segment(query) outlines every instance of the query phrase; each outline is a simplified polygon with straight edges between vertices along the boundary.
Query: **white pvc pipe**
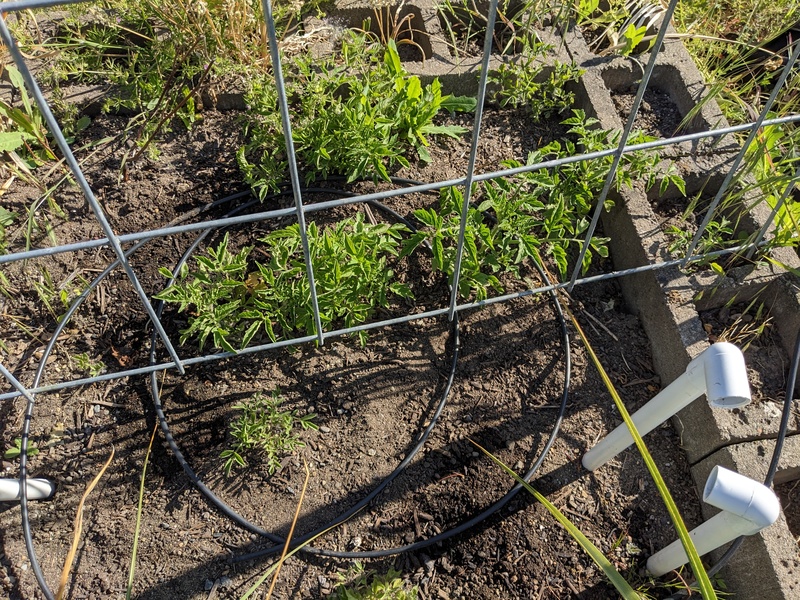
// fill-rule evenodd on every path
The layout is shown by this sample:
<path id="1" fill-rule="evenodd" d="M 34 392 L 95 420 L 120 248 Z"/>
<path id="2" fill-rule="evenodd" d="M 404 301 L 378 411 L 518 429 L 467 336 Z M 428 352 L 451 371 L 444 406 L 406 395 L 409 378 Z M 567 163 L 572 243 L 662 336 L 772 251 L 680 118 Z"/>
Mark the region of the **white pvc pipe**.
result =
<path id="1" fill-rule="evenodd" d="M 776 521 L 780 512 L 780 503 L 775 494 L 767 487 L 738 473 L 716 466 L 712 471 L 704 487 L 703 500 L 707 503 L 722 509 L 722 511 L 690 532 L 691 537 L 700 556 L 731 541 L 742 535 L 753 535 Z M 680 540 L 676 541 L 652 556 L 647 563 L 647 569 L 653 575 L 658 577 L 678 568 L 688 562 L 688 558 Z"/>
<path id="2" fill-rule="evenodd" d="M 685 372 L 652 399 L 631 417 L 639 433 L 643 436 L 674 415 L 704 393 L 711 406 L 731 409 L 743 406 L 750 402 L 751 396 L 743 354 L 735 345 L 721 341 L 711 346 L 690 362 Z M 624 422 L 587 452 L 582 459 L 583 466 L 589 470 L 594 470 L 603 465 L 633 443 L 633 438 Z"/>
<path id="3" fill-rule="evenodd" d="M 55 492 L 55 484 L 47 479 L 35 478 L 26 478 L 27 496 L 27 500 L 41 500 L 50 498 Z M 21 500 L 21 487 L 19 479 L 0 479 L 0 502 L 14 502 Z"/>

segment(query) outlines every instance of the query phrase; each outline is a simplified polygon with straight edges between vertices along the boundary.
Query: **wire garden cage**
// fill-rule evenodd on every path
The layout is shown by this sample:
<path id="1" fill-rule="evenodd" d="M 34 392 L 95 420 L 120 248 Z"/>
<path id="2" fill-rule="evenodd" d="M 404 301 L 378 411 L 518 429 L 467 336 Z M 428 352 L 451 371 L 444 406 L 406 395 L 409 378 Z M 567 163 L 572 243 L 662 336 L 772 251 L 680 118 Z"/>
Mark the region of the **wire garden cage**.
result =
<path id="1" fill-rule="evenodd" d="M 19 503 L 26 560 L 44 598 L 63 597 L 65 581 L 53 593 L 56 545 L 47 540 L 48 521 L 78 505 L 79 487 L 114 444 L 129 445 L 128 471 L 138 467 L 148 427 L 158 426 L 167 452 L 157 460 L 175 465 L 211 510 L 200 519 L 226 542 L 225 564 L 257 565 L 292 546 L 317 559 L 377 559 L 447 551 L 472 565 L 474 556 L 443 544 L 502 527 L 504 515 L 521 511 L 523 485 L 490 477 L 470 438 L 498 450 L 523 478 L 553 492 L 580 483 L 580 457 L 616 418 L 586 394 L 570 395 L 576 348 L 567 316 L 573 311 L 614 347 L 643 401 L 680 374 L 714 340 L 759 350 L 758 335 L 781 329 L 773 344 L 790 357 L 799 323 L 795 293 L 797 158 L 793 135 L 800 115 L 782 103 L 797 83 L 798 41 L 757 55 L 772 75 L 747 123 L 729 125 L 670 24 L 677 4 L 632 3 L 614 24 L 578 13 L 580 27 L 554 9 L 541 19 L 532 4 L 491 1 L 484 7 L 448 2 L 443 9 L 407 1 L 392 6 L 337 7 L 335 23 L 264 3 L 230 2 L 222 22 L 207 18 L 217 8 L 182 4 L 132 25 L 131 14 L 112 7 L 75 19 L 70 1 L 18 0 L 0 4 L 0 34 L 9 57 L 6 153 L 12 169 L 0 223 L 11 233 L 17 204 L 29 207 L 27 237 L 3 238 L 4 313 L 23 330 L 31 304 L 56 316 L 51 325 L 7 341 L 0 369 L 8 385 L 1 395 L 6 438 L 17 439 L 4 500 Z M 704 460 L 720 449 L 758 436 L 775 438 L 773 465 L 749 476 L 773 481 L 787 432 L 794 371 L 780 419 L 764 416 L 764 402 L 744 420 L 697 403 L 687 408 L 679 488 L 692 495 L 688 472 L 705 482 Z M 82 135 L 58 90 L 90 76 L 136 72 L 137 83 L 120 78 L 124 99 L 96 117 L 105 128 Z M 235 120 L 220 112 L 211 137 L 199 105 L 223 107 L 243 78 L 233 65 L 252 62 Z M 315 473 L 297 534 L 288 533 L 302 480 L 299 448 Z M 41 217 L 59 188 L 70 193 L 67 229 Z M 168 184 L 155 176 L 159 138 L 178 156 L 166 170 L 184 183 Z M 32 22 L 73 63 L 53 63 L 45 45 L 31 56 Z M 503 593 L 531 594 L 533 583 L 503 566 Z M 130 111 L 149 73 L 164 84 L 149 105 Z M 636 323 L 612 332 L 604 315 L 622 311 Z M 434 571 L 408 557 L 428 595 Z M 673 534 L 645 518 L 642 525 L 664 546 Z M 48 153 L 56 167 L 39 183 L 32 171 Z M 586 498 L 570 491 L 568 509 L 582 518 Z M 48 68 L 70 72 L 63 87 L 48 80 Z M 104 49 L 92 63 L 77 37 Z M 552 447 L 560 448 L 560 467 L 547 467 Z M 723 337 L 702 313 L 725 322 Z M 211 594 L 234 583 L 215 577 Z M 563 433 L 571 409 L 583 415 Z M 15 179 L 27 186 L 15 197 L 9 189 Z M 597 299 L 584 299 L 581 290 L 599 290 Z M 168 52 L 153 42 L 175 39 Z M 174 37 L 173 24 L 194 35 Z"/>

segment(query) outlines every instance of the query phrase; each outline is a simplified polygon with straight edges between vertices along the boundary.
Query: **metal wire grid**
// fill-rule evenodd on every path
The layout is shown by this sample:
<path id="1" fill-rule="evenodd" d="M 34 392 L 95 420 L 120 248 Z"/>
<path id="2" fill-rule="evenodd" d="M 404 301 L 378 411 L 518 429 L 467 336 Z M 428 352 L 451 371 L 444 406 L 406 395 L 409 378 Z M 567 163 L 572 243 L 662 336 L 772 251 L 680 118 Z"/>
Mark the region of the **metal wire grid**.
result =
<path id="1" fill-rule="evenodd" d="M 21 462 L 23 530 L 29 552 L 33 552 L 30 528 L 27 524 L 26 451 L 36 394 L 111 380 L 175 369 L 183 375 L 187 366 L 232 357 L 234 353 L 219 353 L 182 359 L 168 337 L 158 316 L 127 259 L 150 240 L 187 232 L 218 229 L 224 227 L 294 215 L 299 223 L 315 321 L 319 334 L 250 347 L 237 354 L 249 354 L 279 347 L 315 341 L 322 345 L 327 338 L 447 314 L 452 321 L 457 311 L 549 291 L 640 272 L 686 264 L 694 260 L 756 249 L 767 231 L 765 227 L 751 244 L 711 254 L 693 256 L 698 242 L 760 128 L 765 125 L 800 121 L 800 115 L 767 121 L 766 116 L 800 54 L 800 40 L 795 44 L 772 94 L 754 123 L 674 137 L 644 144 L 627 145 L 632 128 L 657 60 L 667 27 L 660 28 L 617 148 L 545 162 L 518 168 L 480 174 L 474 172 L 485 98 L 492 35 L 486 36 L 471 147 L 466 173 L 462 178 L 305 205 L 292 142 L 291 124 L 270 0 L 262 0 L 289 162 L 294 208 L 269 211 L 139 232 L 128 235 L 116 235 L 86 180 L 33 76 L 6 25 L 5 15 L 12 12 L 75 3 L 79 0 L 22 0 L 0 4 L 0 34 L 77 182 L 106 237 L 77 243 L 0 256 L 0 264 L 62 253 L 106 246 L 111 248 L 117 258 L 84 291 L 72 304 L 53 334 L 42 357 L 32 386 L 24 386 L 0 362 L 0 371 L 14 390 L 0 395 L 0 401 L 22 396 L 27 400 L 26 420 L 23 428 Z M 305 227 L 305 214 L 349 204 L 383 200 L 396 196 L 440 189 L 449 186 L 461 186 L 465 189 L 454 279 L 448 307 L 326 332 L 322 330 Z M 610 155 L 613 159 L 570 281 L 492 298 L 481 302 L 457 303 L 459 268 L 463 254 L 466 218 L 473 183 Z M 620 160 L 625 153 L 650 149 L 750 130 L 750 135 L 730 169 L 692 243 L 685 259 L 651 264 L 592 277 L 580 277 L 580 265 L 597 226 L 604 203 L 613 183 Z M 40 386 L 46 363 L 58 337 L 75 312 L 106 276 L 121 266 L 139 298 L 171 360 L 138 368 Z M 800 174 L 800 168 L 772 211 L 772 219 L 786 200 Z M 487 33 L 493 30 L 497 12 L 497 0 L 490 0 Z M 670 0 L 663 21 L 669 23 L 678 0 Z M 34 570 L 46 596 L 52 596 L 39 570 Z M 126 252 L 122 246 L 135 241 Z"/>
<path id="2" fill-rule="evenodd" d="M 698 243 L 761 127 L 800 122 L 800 115 L 766 119 L 776 98 L 800 55 L 800 41 L 795 43 L 772 93 L 757 119 L 751 123 L 666 138 L 639 144 L 628 144 L 632 129 L 659 55 L 667 28 L 660 28 L 636 94 L 632 108 L 616 148 L 485 173 L 475 173 L 475 163 L 483 114 L 492 37 L 487 34 L 483 52 L 478 101 L 473 128 L 472 142 L 465 176 L 459 178 L 304 205 L 291 132 L 291 122 L 282 73 L 280 56 L 270 0 L 262 0 L 289 162 L 291 190 L 295 207 L 159 228 L 123 235 L 115 234 L 68 145 L 39 87 L 6 24 L 5 15 L 12 12 L 77 3 L 82 0 L 21 0 L 0 4 L 0 36 L 25 81 L 66 161 L 106 237 L 0 256 L 0 264 L 108 246 L 117 257 L 73 303 L 63 318 L 46 350 L 33 386 L 25 387 L 0 363 L 0 370 L 14 389 L 0 395 L 0 400 L 24 396 L 32 401 L 36 394 L 172 369 L 184 374 L 185 367 L 232 357 L 235 353 L 223 352 L 182 359 L 171 341 L 127 258 L 148 241 L 182 233 L 215 229 L 294 215 L 299 222 L 317 334 L 249 347 L 235 354 L 249 354 L 285 346 L 315 341 L 323 345 L 327 339 L 395 324 L 444 315 L 452 319 L 455 312 L 562 288 L 570 290 L 575 286 L 652 270 L 686 265 L 693 261 L 744 252 L 752 253 L 760 246 L 768 228 L 768 223 L 751 243 L 712 253 L 694 255 Z M 442 189 L 451 186 L 463 186 L 464 196 L 454 279 L 448 307 L 329 331 L 322 330 L 305 227 L 305 215 L 345 205 L 385 200 L 393 197 Z M 457 302 L 459 268 L 463 252 L 466 217 L 473 183 L 604 157 L 614 156 L 571 277 L 569 281 L 490 298 L 479 302 Z M 620 160 L 624 154 L 748 131 L 750 135 L 731 166 L 690 246 L 685 259 L 658 262 L 595 276 L 580 277 L 580 265 L 596 229 L 603 206 L 613 183 Z M 77 309 L 107 275 L 122 266 L 169 357 L 168 361 L 95 376 L 40 385 L 44 364 L 58 335 Z M 784 204 L 800 175 L 800 168 L 773 210 L 773 218 Z M 499 1 L 492 0 L 489 7 L 487 31 L 492 32 Z M 664 23 L 670 21 L 678 0 L 670 0 L 664 15 Z M 122 244 L 136 242 L 125 252 Z"/>

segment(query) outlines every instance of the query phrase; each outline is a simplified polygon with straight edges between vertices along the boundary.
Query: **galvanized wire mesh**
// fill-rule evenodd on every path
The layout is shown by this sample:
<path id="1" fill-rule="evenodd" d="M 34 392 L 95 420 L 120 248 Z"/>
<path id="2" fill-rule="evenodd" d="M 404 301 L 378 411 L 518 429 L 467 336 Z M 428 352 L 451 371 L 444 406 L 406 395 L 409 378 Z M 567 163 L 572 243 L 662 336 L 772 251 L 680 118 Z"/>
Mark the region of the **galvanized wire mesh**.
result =
<path id="1" fill-rule="evenodd" d="M 47 8 L 70 3 L 61 1 L 33 0 L 0 4 L 0 35 L 41 111 L 54 138 L 104 233 L 105 238 L 1 255 L 0 264 L 93 248 L 109 247 L 118 259 L 85 290 L 65 316 L 55 338 L 77 308 L 110 270 L 121 267 L 135 290 L 169 357 L 169 361 L 85 378 L 39 385 L 40 376 L 29 390 L 7 376 L 14 389 L 0 395 L 0 399 L 8 399 L 29 392 L 35 394 L 174 368 L 183 374 L 185 366 L 231 357 L 231 353 L 215 353 L 197 357 L 182 357 L 166 332 L 128 259 L 130 255 L 149 240 L 190 232 L 218 229 L 293 215 L 300 224 L 317 334 L 243 349 L 241 355 L 277 347 L 314 341 L 323 344 L 330 338 L 398 323 L 448 314 L 482 305 L 548 291 L 554 287 L 572 288 L 599 280 L 682 265 L 723 255 L 752 251 L 761 243 L 770 223 L 747 245 L 708 254 L 693 255 L 699 241 L 761 127 L 800 122 L 800 114 L 768 119 L 774 100 L 793 68 L 800 52 L 800 42 L 795 44 L 770 97 L 753 123 L 707 130 L 639 144 L 629 144 L 634 122 L 658 58 L 668 28 L 661 27 L 636 92 L 633 106 L 615 148 L 486 173 L 475 172 L 475 162 L 485 101 L 491 40 L 489 35 L 485 44 L 469 160 L 463 177 L 305 205 L 292 142 L 292 124 L 281 71 L 281 60 L 270 1 L 263 2 L 288 156 L 294 207 L 152 229 L 124 235 L 117 235 L 84 176 L 48 104 L 6 24 L 5 14 L 35 8 Z M 614 156 L 569 282 L 493 297 L 480 302 L 460 302 L 457 291 L 459 272 L 456 268 L 448 307 L 364 324 L 355 327 L 326 331 L 321 326 L 312 266 L 309 259 L 305 225 L 305 215 L 343 205 L 385 200 L 393 197 L 457 186 L 465 190 L 456 265 L 460 264 L 464 248 L 464 226 L 473 183 L 604 157 Z M 731 166 L 690 246 L 685 259 L 656 262 L 594 276 L 581 276 L 582 259 L 596 230 L 603 207 L 612 185 L 622 156 L 627 153 L 664 147 L 691 141 L 720 138 L 727 134 L 750 131 L 746 142 Z M 773 210 L 773 217 L 787 199 L 798 178 L 799 172 L 787 184 L 784 193 Z M 489 31 L 497 13 L 497 1 L 492 1 L 487 19 Z M 678 1 L 672 0 L 666 8 L 664 23 L 670 19 Z M 123 244 L 137 242 L 126 253 Z"/>
<path id="2" fill-rule="evenodd" d="M 47 345 L 32 384 L 25 386 L 1 363 L 0 370 L 12 389 L 0 394 L 0 401 L 22 396 L 28 401 L 23 442 L 26 446 L 36 395 L 85 385 L 174 369 L 183 374 L 186 367 L 285 346 L 316 342 L 321 345 L 331 338 L 405 322 L 446 315 L 451 319 L 459 311 L 550 291 L 648 271 L 683 266 L 695 261 L 736 253 L 753 253 L 768 233 L 769 221 L 748 244 L 712 253 L 694 254 L 697 245 L 735 176 L 749 148 L 755 143 L 758 131 L 765 126 L 800 122 L 800 114 L 768 119 L 776 97 L 795 67 L 800 51 L 800 41 L 795 43 L 770 97 L 755 120 L 749 124 L 713 129 L 636 144 L 629 144 L 635 120 L 657 63 L 667 29 L 660 28 L 637 89 L 632 108 L 615 148 L 491 172 L 478 173 L 475 167 L 485 103 L 492 42 L 490 35 L 486 35 L 470 151 L 465 174 L 457 178 L 309 204 L 305 204 L 292 139 L 292 124 L 281 67 L 281 57 L 269 0 L 263 0 L 272 63 L 275 76 L 289 166 L 289 174 L 294 206 L 146 230 L 124 235 L 117 235 L 85 177 L 39 86 L 6 23 L 6 14 L 36 8 L 48 8 L 73 3 L 69 0 L 24 0 L 0 4 L 0 36 L 32 95 L 105 237 L 0 256 L 0 265 L 58 254 L 104 247 L 112 249 L 116 259 L 88 285 L 66 312 Z M 183 358 L 170 337 L 128 258 L 150 241 L 190 232 L 207 232 L 233 226 L 294 216 L 299 224 L 317 334 L 248 347 L 236 353 L 219 352 Z M 325 331 L 321 322 L 305 224 L 306 215 L 349 204 L 357 204 L 446 188 L 459 185 L 464 191 L 455 271 L 448 305 L 421 313 L 413 313 L 351 327 Z M 474 183 L 606 157 L 613 159 L 569 281 L 502 295 L 478 302 L 459 302 L 458 289 L 459 267 L 464 250 L 466 219 Z M 592 276 L 581 276 L 582 259 L 596 231 L 603 208 L 624 154 L 706 139 L 718 139 L 730 134 L 750 131 L 747 139 L 731 165 L 691 243 L 686 258 L 660 261 Z M 42 386 L 47 360 L 57 339 L 75 312 L 105 278 L 118 268 L 123 269 L 169 358 L 161 363 L 153 357 L 150 364 L 78 379 L 60 380 Z M 770 222 L 774 219 L 800 178 L 799 168 L 773 207 Z M 491 32 L 497 15 L 497 0 L 492 0 L 487 18 L 487 31 Z M 678 0 L 670 0 L 664 14 L 664 22 L 670 21 Z M 22 453 L 23 476 L 26 457 Z"/>

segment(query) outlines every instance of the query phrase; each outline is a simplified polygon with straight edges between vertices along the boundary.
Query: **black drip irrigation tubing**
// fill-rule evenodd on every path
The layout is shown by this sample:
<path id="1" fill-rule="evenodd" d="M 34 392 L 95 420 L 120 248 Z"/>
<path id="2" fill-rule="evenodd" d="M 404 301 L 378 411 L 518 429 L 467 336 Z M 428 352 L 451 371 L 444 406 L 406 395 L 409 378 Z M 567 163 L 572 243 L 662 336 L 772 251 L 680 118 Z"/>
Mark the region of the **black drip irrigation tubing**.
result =
<path id="1" fill-rule="evenodd" d="M 26 404 L 20 448 L 20 502 L 23 536 L 33 573 L 42 592 L 47 600 L 54 600 L 54 596 L 46 582 L 33 545 L 27 495 L 27 470 L 28 444 L 35 403 L 35 394 L 30 394 Z M 43 352 L 31 387 L 37 388 L 43 378 L 48 359 L 58 339 L 76 311 L 104 279 L 119 266 L 120 262 L 118 258 L 113 262 L 93 280 L 72 304 L 59 322 Z M 169 224 L 173 225 L 191 217 L 241 198 L 252 196 L 250 190 L 236 193 L 183 214 Z M 125 254 L 127 259 L 152 239 L 146 239 L 135 243 Z"/>
<path id="2" fill-rule="evenodd" d="M 447 383 L 428 425 L 419 435 L 413 448 L 391 473 L 386 477 L 364 497 L 339 516 L 313 531 L 291 540 L 291 546 L 313 555 L 335 558 L 352 559 L 378 558 L 418 550 L 451 538 L 468 530 L 501 510 L 524 487 L 517 483 L 499 500 L 474 517 L 454 527 L 427 539 L 402 546 L 372 551 L 337 551 L 318 548 L 306 544 L 321 534 L 345 522 L 372 502 L 397 476 L 401 474 L 424 446 L 446 406 L 455 376 L 460 349 L 460 335 L 457 312 L 451 330 L 453 353 Z M 250 522 L 219 498 L 209 489 L 187 461 L 172 434 L 162 405 L 156 373 L 151 373 L 151 391 L 157 416 L 166 440 L 177 460 L 190 480 L 214 507 L 239 526 L 272 542 L 274 546 L 233 558 L 231 562 L 242 562 L 280 553 L 285 545 L 285 539 L 275 535 Z M 548 440 L 534 464 L 522 477 L 529 482 L 541 466 L 556 438 L 566 410 L 571 372 L 571 362 L 569 348 L 569 335 L 565 317 L 556 292 L 551 289 L 550 294 L 556 308 L 561 331 L 565 357 L 565 380 L 560 406 Z M 417 230 L 414 225 L 389 207 L 374 201 L 367 201 L 369 205 L 403 223 L 413 231 Z M 179 271 L 211 230 L 205 230 L 186 251 L 173 272 Z M 343 196 L 356 195 L 343 190 L 315 188 L 307 188 L 303 192 L 318 192 L 338 194 Z M 156 364 L 156 352 L 157 336 L 151 336 L 151 364 Z M 392 179 L 393 184 L 419 184 L 409 180 Z M 536 264 L 537 269 L 545 282 L 549 283 L 546 273 Z M 251 202 L 234 210 L 239 213 L 257 202 Z M 156 314 L 160 316 L 163 310 L 163 303 L 156 306 Z M 279 193 L 274 196 L 288 195 L 289 191 Z"/>
<path id="3" fill-rule="evenodd" d="M 381 550 L 356 552 L 337 552 L 306 546 L 302 550 L 312 554 L 337 558 L 378 558 L 421 549 L 463 533 L 499 511 L 523 488 L 518 483 L 496 502 L 474 517 L 431 538 L 403 546 Z M 27 494 L 27 450 L 36 395 L 31 394 L 27 401 L 22 432 L 20 464 L 20 501 L 23 536 L 32 570 L 46 600 L 54 600 L 54 596 L 45 580 L 33 544 Z M 217 498 L 202 483 L 185 460 L 172 436 L 165 416 L 161 408 L 157 387 L 153 384 L 154 402 L 162 429 L 171 448 L 184 469 L 208 500 L 236 522 L 273 542 L 276 546 L 234 558 L 238 562 L 275 554 L 281 550 L 285 540 L 250 524 Z M 445 406 L 453 382 L 460 346 L 457 312 L 453 322 L 453 355 L 448 382 L 430 424 L 422 433 L 415 448 L 382 483 L 356 505 L 331 523 L 339 524 L 366 505 L 404 468 L 423 445 Z M 561 404 L 549 438 L 539 457 L 522 478 L 529 482 L 540 467 L 556 438 L 566 410 L 571 370 L 568 330 L 565 317 L 556 292 L 551 289 L 550 294 L 557 311 L 565 353 L 565 381 Z M 777 468 L 786 435 L 800 361 L 800 333 L 798 333 L 791 364 L 781 422 L 765 484 L 770 487 Z M 74 301 L 57 326 L 44 351 L 31 387 L 38 387 L 44 375 L 47 360 L 54 348 L 57 339 L 77 310 L 102 281 L 119 265 L 119 260 L 115 260 L 89 284 L 82 294 Z M 214 208 L 251 195 L 249 190 L 223 198 L 179 217 L 171 225 Z M 741 544 L 743 538 L 737 538 L 720 561 L 707 571 L 712 576 L 727 563 Z M 372 205 L 413 228 L 408 221 L 389 208 L 370 200 Z M 124 255 L 128 258 L 151 239 L 146 239 L 135 243 Z M 183 263 L 211 229 L 204 231 L 184 256 Z M 323 188 L 310 188 L 303 190 L 348 195 L 348 192 Z M 308 540 L 314 533 L 293 540 L 295 547 Z M 255 204 L 251 201 L 229 213 L 235 214 Z M 546 273 L 534 262 L 544 281 L 549 283 Z M 397 184 L 416 184 L 410 180 L 392 179 Z M 270 199 L 287 195 L 289 192 L 279 192 L 265 198 Z M 164 304 L 157 306 L 159 317 Z M 154 341 L 150 359 L 154 361 Z M 155 379 L 155 373 L 151 373 L 151 385 Z"/>

